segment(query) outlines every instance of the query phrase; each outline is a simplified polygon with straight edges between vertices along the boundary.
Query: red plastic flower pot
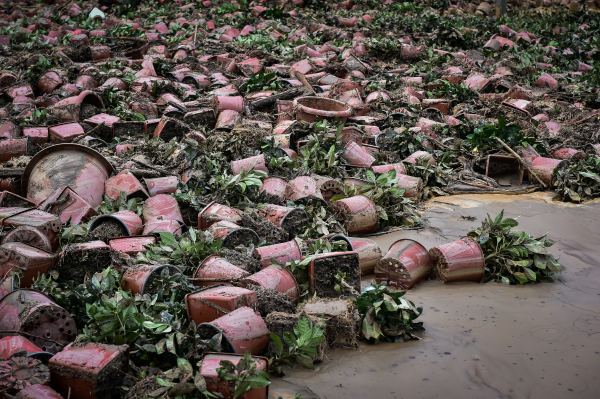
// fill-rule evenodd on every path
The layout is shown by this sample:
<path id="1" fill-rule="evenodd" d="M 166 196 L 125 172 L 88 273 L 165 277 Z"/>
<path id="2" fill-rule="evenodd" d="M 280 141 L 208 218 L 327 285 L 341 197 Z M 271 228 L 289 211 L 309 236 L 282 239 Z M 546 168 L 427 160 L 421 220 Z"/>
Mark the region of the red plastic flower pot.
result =
<path id="1" fill-rule="evenodd" d="M 396 170 L 396 174 L 398 178 L 399 175 L 406 175 L 406 170 L 403 164 L 401 163 L 396 163 L 398 164 L 393 164 L 374 166 L 371 167 L 371 170 L 376 173 L 387 173 L 392 170 Z"/>
<path id="2" fill-rule="evenodd" d="M 0 392 L 5 393 L 4 398 L 12 398 L 21 389 L 32 385 L 43 384 L 49 384 L 50 380 L 50 373 L 48 367 L 42 364 L 40 360 L 26 357 L 14 357 L 6 361 L 0 361 Z"/>
<path id="3" fill-rule="evenodd" d="M 82 223 L 86 223 L 93 217 L 98 215 L 98 212 L 74 191 L 67 187 L 60 187 L 55 191 L 44 201 L 39 206 L 39 208 L 51 213 L 59 216 L 62 223 L 66 223 L 70 220 L 70 225 L 78 225 Z"/>
<path id="4" fill-rule="evenodd" d="M 192 280 L 193 284 L 196 286 L 204 287 L 219 284 L 226 284 L 232 281 L 236 281 L 251 275 L 250 273 L 232 264 L 223 258 L 216 255 L 211 255 L 205 259 L 194 272 L 194 280 Z"/>
<path id="5" fill-rule="evenodd" d="M 0 207 L 5 208 L 10 207 L 33 208 L 37 205 L 22 197 L 11 192 L 5 190 L 5 191 L 0 192 Z"/>
<path id="6" fill-rule="evenodd" d="M 254 248 L 254 256 L 258 258 L 263 266 L 264 267 L 271 265 L 273 260 L 281 265 L 285 265 L 289 261 L 294 260 L 298 261 L 301 260 L 302 256 L 301 250 L 298 244 L 295 240 L 290 240 L 292 241 L 261 247 Z"/>
<path id="7" fill-rule="evenodd" d="M 114 170 L 113 166 L 99 153 L 88 147 L 76 144 L 59 144 L 47 148 L 37 153 L 31 160 L 25 169 L 22 179 L 22 187 L 30 201 L 39 204 L 60 187 L 68 186 L 91 205 L 92 207 L 97 208 L 103 200 L 104 188 L 104 182 Z"/>
<path id="8" fill-rule="evenodd" d="M 431 154 L 425 151 L 416 151 L 408 157 L 407 158 L 403 160 L 403 162 L 416 163 L 418 159 L 419 160 L 423 159 L 428 160 L 429 165 L 434 165 L 436 164 L 435 159 Z"/>
<path id="9" fill-rule="evenodd" d="M 270 204 L 266 204 L 258 210 L 258 215 L 262 218 L 267 220 L 289 232 L 298 233 L 302 228 L 308 224 L 308 216 L 303 208 L 294 208 Z"/>
<path id="10" fill-rule="evenodd" d="M 331 241 L 335 241 L 337 237 L 344 237 L 350 245 L 349 251 L 354 251 L 358 253 L 359 259 L 359 264 L 361 271 L 361 275 L 370 275 L 374 273 L 375 266 L 382 256 L 382 252 L 379 246 L 375 241 L 365 238 L 345 237 L 340 235 L 336 235 L 329 239 Z"/>
<path id="11" fill-rule="evenodd" d="M 198 226 L 200 230 L 206 230 L 215 223 L 223 220 L 232 222 L 237 224 L 242 221 L 241 217 L 242 211 L 232 208 L 228 206 L 219 204 L 213 201 L 198 213 Z"/>
<path id="12" fill-rule="evenodd" d="M 231 312 L 209 323 L 202 323 L 199 327 L 198 332 L 203 339 L 208 339 L 220 332 L 223 334 L 223 343 L 222 341 L 223 352 L 241 354 L 248 352 L 253 355 L 258 355 L 265 349 L 270 339 L 270 333 L 262 317 L 249 307 L 242 307 Z"/>
<path id="13" fill-rule="evenodd" d="M 179 181 L 176 176 L 168 176 L 164 177 L 150 179 L 144 179 L 148 192 L 151 197 L 155 196 L 158 194 L 173 194 L 176 192 Z"/>
<path id="14" fill-rule="evenodd" d="M 182 221 L 166 219 L 162 216 L 158 216 L 149 219 L 145 222 L 143 232 L 142 230 L 142 235 L 158 235 L 162 232 L 169 233 L 173 234 L 175 237 L 179 237 L 183 234 L 186 227 Z"/>
<path id="15" fill-rule="evenodd" d="M 23 128 L 23 136 L 29 138 L 29 142 L 31 146 L 36 146 L 48 143 L 49 139 L 48 132 L 48 127 L 32 127 L 30 128 Z"/>
<path id="16" fill-rule="evenodd" d="M 10 242 L 0 245 L 0 276 L 8 275 L 11 271 L 15 271 L 19 270 L 23 272 L 23 276 L 19 279 L 21 287 L 26 288 L 30 287 L 39 275 L 43 275 L 57 263 L 58 256 L 20 242 Z"/>
<path id="17" fill-rule="evenodd" d="M 143 228 L 143 223 L 141 218 L 134 212 L 124 210 L 126 211 L 120 211 L 110 215 L 102 215 L 95 219 L 89 227 L 89 232 L 91 233 L 104 222 L 114 220 L 118 222 L 122 225 L 126 232 L 127 236 L 134 236 L 138 235 L 142 232 Z"/>
<path id="18" fill-rule="evenodd" d="M 259 286 L 265 289 L 273 289 L 288 296 L 297 304 L 299 300 L 299 286 L 293 274 L 286 268 L 276 265 L 270 265 L 258 272 L 241 280 L 241 284 Z"/>
<path id="19" fill-rule="evenodd" d="M 12 277 L 8 277 L 4 276 L 0 281 L 0 299 L 7 295 L 11 292 L 15 290 L 16 286 L 15 288 L 14 280 Z"/>
<path id="20" fill-rule="evenodd" d="M 460 240 L 432 248 L 429 253 L 435 264 L 437 273 L 440 279 L 445 283 L 464 281 L 469 281 L 480 282 L 484 275 L 485 259 L 482 251 L 478 243 L 472 237 L 464 237 Z"/>
<path id="21" fill-rule="evenodd" d="M 27 226 L 34 227 L 47 236 L 52 246 L 53 251 L 58 247 L 58 234 L 61 230 L 62 226 L 60 219 L 52 214 L 38 210 L 29 210 L 24 212 L 17 214 L 3 220 L 2 223 L 5 227 L 12 227 Z"/>
<path id="22" fill-rule="evenodd" d="M 13 158 L 19 157 L 27 154 L 28 150 L 29 138 L 25 137 L 26 138 L 15 139 L 11 139 L 0 141 L 0 161 L 7 161 Z"/>
<path id="23" fill-rule="evenodd" d="M 531 163 L 531 167 L 542 180 L 548 187 L 553 187 L 553 178 L 555 174 L 556 169 L 561 167 L 565 164 L 565 160 L 558 159 L 554 159 L 542 157 L 536 157 Z M 534 176 L 529 176 L 529 180 L 537 184 L 537 180 Z"/>
<path id="24" fill-rule="evenodd" d="M 85 123 L 90 125 L 95 128 L 104 122 L 104 126 L 99 128 L 95 130 L 96 136 L 107 142 L 111 142 L 114 136 L 113 125 L 120 122 L 122 118 L 104 113 L 100 113 L 84 120 Z"/>
<path id="25" fill-rule="evenodd" d="M 7 360 L 12 357 L 23 357 L 21 356 L 30 357 L 42 361 L 42 363 L 47 364 L 49 359 L 54 355 L 49 352 L 43 351 L 38 347 L 26 338 L 21 336 L 11 336 L 0 339 L 0 359 Z"/>
<path id="26" fill-rule="evenodd" d="M 211 225 L 207 230 L 214 238 L 216 240 L 222 240 L 224 248 L 225 247 L 240 245 L 246 245 L 251 242 L 254 245 L 258 245 L 260 239 L 257 233 L 253 230 L 248 228 L 244 228 L 232 222 L 222 220 Z"/>
<path id="27" fill-rule="evenodd" d="M 268 169 L 265 162 L 265 158 L 263 154 L 231 162 L 231 167 L 234 175 L 240 174 L 244 170 L 247 172 L 254 170 L 259 170 L 264 172 L 269 173 Z"/>
<path id="28" fill-rule="evenodd" d="M 78 95 L 64 99 L 48 109 L 60 122 L 80 121 L 81 111 L 83 104 L 89 104 L 94 106 L 99 109 L 105 108 L 101 98 L 96 94 L 89 90 L 85 90 Z"/>
<path id="29" fill-rule="evenodd" d="M 223 360 L 231 361 L 236 366 L 242 358 L 242 355 L 235 355 L 219 353 L 207 353 L 204 358 L 200 367 L 200 373 L 206 382 L 207 390 L 212 393 L 221 395 L 225 399 L 233 399 L 235 395 L 235 385 L 234 381 L 226 380 L 218 376 L 217 369 L 221 368 L 220 362 Z M 269 385 L 258 388 L 253 388 L 238 397 L 244 399 L 268 399 Z M 255 357 L 252 358 L 257 362 L 257 370 L 268 372 L 268 359 L 264 357 Z"/>
<path id="30" fill-rule="evenodd" d="M 547 87 L 554 88 L 558 87 L 558 82 L 553 77 L 546 73 L 541 74 L 538 78 L 532 85 L 536 87 Z"/>
<path id="31" fill-rule="evenodd" d="M 156 237 L 152 236 L 140 236 L 136 237 L 118 238 L 109 240 L 109 245 L 111 249 L 116 251 L 120 251 L 134 257 L 141 252 L 146 252 L 146 247 L 148 246 L 155 245 L 157 241 Z"/>
<path id="32" fill-rule="evenodd" d="M 367 197 L 363 195 L 358 195 L 333 202 L 337 211 L 340 212 L 344 220 L 344 226 L 349 234 L 368 234 L 376 231 L 378 223 L 378 215 L 375 204 Z"/>
<path id="33" fill-rule="evenodd" d="M 422 197 L 423 191 L 423 183 L 421 178 L 404 175 L 397 175 L 398 181 L 397 188 L 404 190 L 403 197 L 419 199 Z"/>
<path id="34" fill-rule="evenodd" d="M 75 122 L 76 123 L 69 123 L 61 125 L 53 126 L 49 128 L 49 138 L 52 143 L 64 143 L 71 142 L 85 134 L 85 132 L 83 128 L 80 124 Z"/>
<path id="35" fill-rule="evenodd" d="M 346 145 L 344 151 L 341 155 L 341 158 L 345 160 L 349 165 L 364 167 L 370 167 L 377 160 L 362 146 L 353 141 L 349 141 Z"/>
<path id="36" fill-rule="evenodd" d="M 240 113 L 234 110 L 224 110 L 219 113 L 215 126 L 214 130 L 222 130 L 229 131 L 243 119 Z"/>
<path id="37" fill-rule="evenodd" d="M 244 288 L 229 286 L 214 287 L 206 288 L 200 291 L 189 294 L 185 297 L 188 319 L 193 321 L 198 325 L 205 323 L 211 322 L 228 313 L 242 307 L 251 307 L 257 300 L 257 295 L 255 291 L 249 290 Z"/>
<path id="38" fill-rule="evenodd" d="M 584 152 L 580 151 L 570 148 L 562 148 L 553 152 L 552 155 L 554 158 L 564 160 L 568 159 L 577 160 L 585 159 L 586 155 Z"/>
<path id="39" fill-rule="evenodd" d="M 64 399 L 61 395 L 48 386 L 39 384 L 33 384 L 35 385 L 30 385 L 18 392 L 14 397 L 16 399 Z"/>
<path id="40" fill-rule="evenodd" d="M 313 257 L 307 268 L 310 284 L 309 286 L 311 295 L 315 295 L 320 298 L 338 297 L 344 294 L 345 291 L 337 291 L 334 287 L 337 282 L 334 277 L 337 272 L 342 272 L 346 275 L 345 279 L 354 291 L 354 293 L 361 293 L 361 271 L 359 263 L 359 254 L 355 251 L 347 251 L 345 252 L 338 252 L 318 254 Z"/>
<path id="41" fill-rule="evenodd" d="M 312 175 L 314 176 L 311 176 L 315 179 L 323 197 L 326 201 L 330 201 L 332 197 L 343 192 L 341 183 L 339 180 L 325 176 Z"/>
<path id="42" fill-rule="evenodd" d="M 128 198 L 140 198 L 145 199 L 149 197 L 149 194 L 139 180 L 128 170 L 124 170 L 105 181 L 105 193 L 110 199 L 114 200 L 119 197 L 120 193 L 124 192 Z"/>
<path id="43" fill-rule="evenodd" d="M 128 269 L 123 275 L 121 282 L 123 290 L 130 291 L 134 294 L 138 294 L 142 295 L 149 294 L 153 291 L 151 285 L 154 279 L 159 277 L 163 270 L 164 269 L 169 269 L 169 273 L 174 274 L 181 274 L 181 271 L 178 267 L 168 264 L 158 266 L 154 265 L 136 265 Z"/>
<path id="44" fill-rule="evenodd" d="M 278 198 L 283 201 L 286 195 L 285 192 L 287 181 L 284 179 L 277 177 L 269 177 L 264 180 L 259 192 L 261 194 L 264 192 L 269 195 Z"/>
<path id="45" fill-rule="evenodd" d="M 420 281 L 429 275 L 433 266 L 433 262 L 427 250 L 419 243 L 413 240 L 407 239 L 403 239 L 393 243 L 388 252 L 377 264 L 375 270 L 375 274 L 377 283 L 387 281 L 389 286 L 394 286 L 403 289 L 409 289 L 413 287 Z"/>
<path id="46" fill-rule="evenodd" d="M 337 121 L 340 123 L 345 123 L 347 118 L 353 115 L 353 110 L 351 106 L 341 101 L 323 97 L 299 97 L 295 102 L 296 119 L 300 121 L 313 122 L 324 120 Z"/>
<path id="47" fill-rule="evenodd" d="M 144 222 L 148 223 L 152 219 L 159 217 L 161 217 L 165 220 L 175 220 L 183 223 L 183 217 L 176 199 L 172 196 L 167 194 L 158 194 L 147 199 L 143 205 L 143 216 Z"/>
<path id="48" fill-rule="evenodd" d="M 29 337 L 32 342 L 44 351 L 56 353 L 76 338 L 77 328 L 73 319 L 67 311 L 53 302 L 49 297 L 42 293 L 34 290 L 21 289 L 11 292 L 0 300 L 0 336 L 10 336 L 19 335 L 22 331 L 24 336 Z"/>
<path id="49" fill-rule="evenodd" d="M 239 96 L 218 96 L 214 98 L 212 106 L 216 118 L 219 113 L 225 110 L 232 110 L 236 111 L 240 113 L 243 112 L 244 102 L 243 97 Z"/>
<path id="50" fill-rule="evenodd" d="M 19 228 L 13 229 L 7 233 L 2 242 L 3 244 L 7 243 L 18 242 L 23 243 L 48 253 L 52 253 L 52 246 L 48 237 L 35 227 L 27 226 L 20 226 Z"/>
<path id="51" fill-rule="evenodd" d="M 390 101 L 391 99 L 389 95 L 385 92 L 379 91 L 374 91 L 376 92 L 371 92 L 366 98 L 365 100 L 366 104 L 383 101 Z"/>
<path id="52" fill-rule="evenodd" d="M 39 91 L 45 94 L 50 94 L 64 83 L 64 81 L 57 73 L 52 71 L 48 71 L 39 77 L 37 83 L 37 87 Z"/>
<path id="53" fill-rule="evenodd" d="M 7 119 L 0 124 L 0 138 L 15 139 L 19 137 L 20 135 L 20 129 L 18 125 L 11 121 Z"/>
<path id="54" fill-rule="evenodd" d="M 99 399 L 115 397 L 129 367 L 129 345 L 110 345 L 98 343 L 88 342 L 70 344 L 61 352 L 55 355 L 49 362 L 49 366 L 51 374 L 51 387 L 66 398 L 77 399 Z"/>
<path id="55" fill-rule="evenodd" d="M 300 176 L 287 183 L 286 188 L 286 198 L 297 202 L 301 202 L 307 200 L 319 200 L 324 201 L 321 191 L 315 179 L 309 176 Z"/>
<path id="56" fill-rule="evenodd" d="M 93 60 L 96 61 L 109 58 L 111 57 L 111 52 L 110 47 L 106 46 L 91 46 L 90 48 L 92 55 Z"/>

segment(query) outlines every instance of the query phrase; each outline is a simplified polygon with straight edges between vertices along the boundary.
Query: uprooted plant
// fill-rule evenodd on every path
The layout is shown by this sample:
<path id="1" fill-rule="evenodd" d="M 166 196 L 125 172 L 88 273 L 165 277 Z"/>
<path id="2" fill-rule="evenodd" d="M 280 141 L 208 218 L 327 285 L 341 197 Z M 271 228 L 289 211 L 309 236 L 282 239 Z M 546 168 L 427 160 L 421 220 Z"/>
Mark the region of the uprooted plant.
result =
<path id="1" fill-rule="evenodd" d="M 565 166 L 557 169 L 554 179 L 555 191 L 562 196 L 563 201 L 567 199 L 576 202 L 580 202 L 587 199 L 591 199 L 600 196 L 600 158 L 593 156 L 589 156 L 584 159 L 576 161 L 569 160 Z"/>
<path id="2" fill-rule="evenodd" d="M 327 339 L 324 336 L 324 330 L 315 324 L 311 323 L 306 317 L 302 317 L 298 320 L 298 324 L 293 327 L 293 332 L 284 331 L 283 336 L 283 340 L 289 346 L 285 351 L 280 337 L 272 333 L 270 334 L 271 340 L 275 343 L 278 353 L 274 358 L 269 359 L 270 372 L 276 375 L 281 376 L 285 375 L 280 365 L 287 365 L 291 367 L 295 364 L 307 369 L 314 369 L 313 360 L 318 355 L 317 347 Z"/>
<path id="3" fill-rule="evenodd" d="M 140 198 L 134 198 L 128 199 L 126 192 L 120 192 L 119 196 L 113 200 L 105 194 L 103 200 L 98 209 L 98 212 L 102 215 L 107 215 L 115 213 L 121 211 L 131 211 L 135 213 L 140 216 L 142 215 L 143 207 L 143 200 Z"/>
<path id="4" fill-rule="evenodd" d="M 230 381 L 234 381 L 234 394 L 233 399 L 236 399 L 251 389 L 264 387 L 270 384 L 268 379 L 269 377 L 267 372 L 258 368 L 259 362 L 251 357 L 250 352 L 246 352 L 236 365 L 228 360 L 221 360 L 220 365 L 221 367 L 216 370 L 218 374 L 219 378 Z"/>
<path id="5" fill-rule="evenodd" d="M 546 250 L 553 245 L 554 241 L 548 239 L 546 234 L 536 238 L 527 233 L 511 229 L 518 226 L 518 222 L 511 218 L 504 218 L 504 210 L 494 219 L 487 215 L 487 219 L 482 222 L 482 226 L 469 232 L 469 236 L 475 238 L 481 247 L 485 258 L 485 269 L 484 282 L 491 281 L 501 282 L 507 284 L 521 284 L 539 282 L 543 280 L 553 281 L 551 274 L 561 272 L 562 267 L 555 256 Z"/>
<path id="6" fill-rule="evenodd" d="M 415 307 L 414 303 L 403 298 L 407 291 L 400 291 L 394 292 L 389 289 L 386 282 L 379 284 L 374 284 L 364 289 L 362 293 L 356 299 L 357 310 L 362 315 L 362 336 L 366 339 L 373 342 L 380 340 L 390 342 L 394 342 L 421 339 L 412 332 L 424 330 L 423 323 L 414 321 L 422 314 L 422 307 Z"/>

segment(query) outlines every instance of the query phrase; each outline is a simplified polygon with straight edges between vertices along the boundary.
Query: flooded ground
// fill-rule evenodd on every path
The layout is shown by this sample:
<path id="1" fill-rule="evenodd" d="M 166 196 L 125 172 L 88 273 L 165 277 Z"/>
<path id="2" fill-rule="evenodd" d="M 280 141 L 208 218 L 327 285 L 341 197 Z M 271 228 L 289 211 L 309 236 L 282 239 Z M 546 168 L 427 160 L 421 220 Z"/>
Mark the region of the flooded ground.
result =
<path id="1" fill-rule="evenodd" d="M 407 298 L 425 308 L 421 319 L 427 328 L 423 340 L 405 343 L 369 345 L 363 343 L 357 351 L 336 350 L 332 354 L 332 361 L 318 365 L 316 371 L 291 370 L 283 379 L 273 378 L 269 398 L 293 398 L 297 391 L 305 398 L 524 398 L 539 399 L 558 398 L 591 399 L 600 398 L 600 245 L 600 204 L 572 205 L 552 202 L 549 194 L 537 193 L 523 196 L 455 196 L 438 198 L 428 204 L 425 214 L 428 226 L 421 230 L 396 233 L 375 238 L 384 251 L 395 241 L 401 238 L 416 239 L 428 248 L 458 239 L 471 229 L 479 226 L 486 213 L 496 215 L 504 208 L 506 216 L 517 218 L 521 229 L 535 235 L 547 232 L 557 242 L 550 251 L 560 257 L 565 272 L 555 278 L 556 282 L 524 286 L 507 286 L 499 284 L 454 283 L 446 285 L 434 280 L 421 283 L 407 294 Z"/>

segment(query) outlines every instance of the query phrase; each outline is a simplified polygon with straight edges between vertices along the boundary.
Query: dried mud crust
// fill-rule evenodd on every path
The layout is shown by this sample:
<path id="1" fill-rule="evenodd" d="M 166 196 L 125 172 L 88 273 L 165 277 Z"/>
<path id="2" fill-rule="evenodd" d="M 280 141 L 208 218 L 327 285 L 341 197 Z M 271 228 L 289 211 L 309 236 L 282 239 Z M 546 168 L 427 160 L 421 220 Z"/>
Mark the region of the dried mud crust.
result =
<path id="1" fill-rule="evenodd" d="M 81 105 L 80 114 L 80 120 L 84 120 L 92 117 L 100 113 L 101 109 L 92 104 L 88 102 L 84 101 Z"/>
<path id="2" fill-rule="evenodd" d="M 283 338 L 285 332 L 294 333 L 294 326 L 298 324 L 298 320 L 302 317 L 307 317 L 314 325 L 324 321 L 318 317 L 299 314 L 292 314 L 281 312 L 275 312 L 268 315 L 265 319 L 265 321 L 270 332 L 280 337 L 283 345 L 283 349 L 284 353 L 288 351 L 289 347 Z M 316 362 L 320 362 L 329 360 L 329 354 L 330 350 L 327 339 L 317 347 L 317 355 L 314 360 Z M 269 358 L 273 357 L 279 353 L 274 341 L 270 340 L 265 353 L 265 356 Z"/>
<path id="3" fill-rule="evenodd" d="M 222 257 L 230 263 L 251 274 L 253 274 L 263 269 L 263 267 L 260 261 L 252 257 L 253 256 L 243 254 L 235 250 L 229 249 L 222 249 Z"/>
<path id="4" fill-rule="evenodd" d="M 83 283 L 85 278 L 90 278 L 94 274 L 100 272 L 108 267 L 111 262 L 110 248 L 99 248 L 80 251 L 80 244 L 73 244 L 66 247 L 63 252 L 63 255 L 59 263 L 59 273 L 64 279 L 73 281 L 77 284 Z"/>
<path id="5" fill-rule="evenodd" d="M 290 237 L 294 237 L 300 233 L 304 231 L 304 227 L 309 223 L 308 217 L 305 211 L 300 209 L 294 209 L 287 214 L 281 225 L 281 228 L 288 232 Z"/>
<path id="6" fill-rule="evenodd" d="M 107 219 L 102 222 L 93 230 L 87 235 L 94 240 L 100 240 L 106 243 L 111 239 L 115 238 L 124 237 L 129 235 L 125 227 L 122 222 L 112 219 Z"/>
<path id="7" fill-rule="evenodd" d="M 131 123 L 118 123 L 114 125 L 114 133 L 115 137 L 124 137 L 128 136 L 135 137 L 142 137 L 145 133 L 145 127 L 143 122 L 135 122 Z"/>
<path id="8" fill-rule="evenodd" d="M 358 339 L 360 331 L 360 316 L 352 300 L 343 300 L 347 310 L 343 312 L 326 313 L 328 312 L 314 314 L 314 316 L 318 316 L 324 319 L 326 324 L 325 333 L 328 345 L 333 349 L 343 348 L 346 349 L 354 349 L 358 348 Z M 313 297 L 309 303 L 303 303 L 300 307 L 299 311 L 303 313 L 306 312 L 306 306 L 310 303 L 322 303 L 326 305 L 333 302 L 337 302 L 342 300 Z"/>
<path id="9" fill-rule="evenodd" d="M 334 287 L 338 282 L 335 277 L 338 271 L 346 274 L 345 280 L 356 292 L 360 292 L 360 269 L 357 254 L 347 254 L 341 255 L 318 258 L 314 260 L 314 277 L 315 293 L 318 297 L 325 298 L 334 298 L 350 294 L 347 289 L 343 292 L 336 291 Z"/>
<path id="10" fill-rule="evenodd" d="M 254 218 L 246 213 L 242 213 L 241 226 L 254 230 L 259 236 L 260 240 L 272 244 L 276 244 L 289 241 L 289 235 L 285 230 L 277 226 L 270 221 L 259 218 Z"/>
<path id="11" fill-rule="evenodd" d="M 261 316 L 264 318 L 270 314 L 276 312 L 281 312 L 291 314 L 296 313 L 296 306 L 290 297 L 273 289 L 264 289 L 258 286 L 250 285 L 248 288 L 256 292 L 258 301 L 252 304 L 252 308 L 260 312 Z"/>

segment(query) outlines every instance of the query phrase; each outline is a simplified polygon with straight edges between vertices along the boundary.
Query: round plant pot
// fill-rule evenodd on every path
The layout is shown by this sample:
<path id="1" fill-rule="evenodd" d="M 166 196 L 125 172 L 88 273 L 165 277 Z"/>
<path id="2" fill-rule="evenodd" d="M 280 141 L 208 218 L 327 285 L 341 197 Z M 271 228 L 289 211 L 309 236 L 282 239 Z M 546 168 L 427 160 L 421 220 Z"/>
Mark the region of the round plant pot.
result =
<path id="1" fill-rule="evenodd" d="M 432 248 L 429 253 L 435 263 L 437 273 L 440 279 L 445 283 L 464 281 L 469 281 L 480 282 L 484 275 L 484 271 L 485 261 L 483 253 L 478 243 L 472 237 L 464 237 L 457 241 L 445 244 Z"/>
<path id="2" fill-rule="evenodd" d="M 380 283 L 388 280 L 388 285 L 398 287 L 402 289 L 409 289 L 413 287 L 424 278 L 428 276 L 433 266 L 433 262 L 426 248 L 416 241 L 408 239 L 403 239 L 393 243 L 386 255 L 378 262 L 375 270 L 376 282 Z"/>
<path id="3" fill-rule="evenodd" d="M 295 100 L 296 119 L 300 121 L 313 122 L 321 120 L 339 121 L 341 123 L 345 123 L 348 117 L 353 115 L 353 110 L 351 106 L 341 101 L 323 97 L 302 97 Z"/>

